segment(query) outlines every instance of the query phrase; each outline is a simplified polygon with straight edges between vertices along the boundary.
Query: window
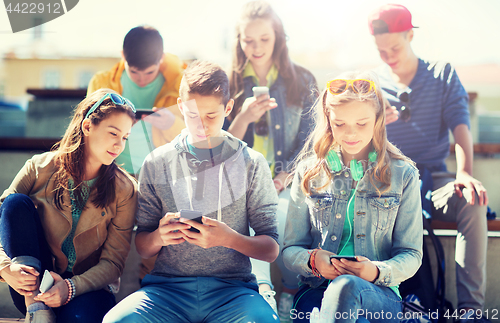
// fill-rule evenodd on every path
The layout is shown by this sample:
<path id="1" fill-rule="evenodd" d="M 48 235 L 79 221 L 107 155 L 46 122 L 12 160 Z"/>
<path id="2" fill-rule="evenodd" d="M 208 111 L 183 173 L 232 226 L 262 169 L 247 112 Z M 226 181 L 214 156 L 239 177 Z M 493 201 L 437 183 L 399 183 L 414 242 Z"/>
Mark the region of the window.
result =
<path id="1" fill-rule="evenodd" d="M 85 89 L 87 88 L 90 81 L 94 74 L 92 71 L 87 70 L 79 72 L 78 76 L 77 87 L 81 89 Z"/>
<path id="2" fill-rule="evenodd" d="M 43 73 L 43 85 L 42 83 L 43 88 L 50 89 L 56 89 L 60 87 L 60 80 L 61 76 L 59 71 L 57 70 L 48 70 Z"/>

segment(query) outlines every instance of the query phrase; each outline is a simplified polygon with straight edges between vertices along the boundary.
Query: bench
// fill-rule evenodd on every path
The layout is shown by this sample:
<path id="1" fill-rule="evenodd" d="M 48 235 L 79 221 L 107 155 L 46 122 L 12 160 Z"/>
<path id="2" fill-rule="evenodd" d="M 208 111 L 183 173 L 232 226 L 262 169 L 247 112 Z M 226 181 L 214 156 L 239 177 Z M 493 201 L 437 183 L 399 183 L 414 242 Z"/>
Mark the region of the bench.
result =
<path id="1" fill-rule="evenodd" d="M 434 230 L 457 230 L 457 226 L 455 222 L 447 222 L 435 220 L 432 220 L 431 225 Z M 500 232 L 500 218 L 496 218 L 496 219 L 489 220 L 487 221 L 488 229 L 489 232 Z"/>

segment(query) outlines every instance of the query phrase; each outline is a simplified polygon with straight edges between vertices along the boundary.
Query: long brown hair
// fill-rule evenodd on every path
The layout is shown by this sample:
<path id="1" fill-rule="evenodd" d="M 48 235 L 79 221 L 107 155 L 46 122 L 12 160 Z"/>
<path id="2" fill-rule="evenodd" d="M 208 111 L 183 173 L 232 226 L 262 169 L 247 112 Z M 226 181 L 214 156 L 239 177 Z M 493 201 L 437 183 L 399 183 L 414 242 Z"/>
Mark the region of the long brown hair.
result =
<path id="1" fill-rule="evenodd" d="M 52 150 L 56 152 L 55 163 L 57 169 L 54 174 L 55 188 L 55 204 L 58 209 L 62 210 L 65 205 L 63 198 L 65 192 L 73 189 L 74 196 L 78 205 L 82 205 L 82 190 L 85 185 L 83 181 L 84 176 L 86 156 L 84 147 L 85 143 L 82 127 L 82 123 L 87 113 L 93 105 L 107 93 L 117 93 L 109 89 L 100 89 L 91 94 L 78 104 L 74 110 L 73 117 L 62 139 L 53 146 Z M 115 177 L 119 167 L 113 162 L 109 165 L 102 165 L 99 171 L 97 180 L 93 186 L 97 191 L 97 193 L 91 202 L 98 208 L 104 207 L 110 204 L 115 198 Z M 106 98 L 95 111 L 90 114 L 89 118 L 92 124 L 97 125 L 102 121 L 114 113 L 125 113 L 135 122 L 135 114 L 128 106 L 114 104 L 110 98 Z M 69 187 L 69 178 L 74 182 L 73 187 Z"/>
<path id="2" fill-rule="evenodd" d="M 298 79 L 300 74 L 296 72 L 308 72 L 305 69 L 291 62 L 286 43 L 287 37 L 285 33 L 283 25 L 280 19 L 269 3 L 262 1 L 252 1 L 245 4 L 242 14 L 236 26 L 236 36 L 233 49 L 231 70 L 229 74 L 230 90 L 231 96 L 235 101 L 234 108 L 229 117 L 230 121 L 238 114 L 245 99 L 244 94 L 243 71 L 249 62 L 240 45 L 242 28 L 248 23 L 257 19 L 265 19 L 270 21 L 273 27 L 275 34 L 275 43 L 273 51 L 272 59 L 277 68 L 280 75 L 284 81 L 287 92 L 287 103 L 290 105 L 298 103 L 303 95 L 309 91 L 304 81 Z"/>
<path id="3" fill-rule="evenodd" d="M 376 115 L 374 130 L 372 141 L 372 145 L 377 154 L 377 162 L 369 181 L 374 185 L 379 195 L 390 189 L 391 181 L 391 175 L 390 170 L 391 158 L 404 160 L 410 163 L 414 163 L 401 153 L 400 150 L 387 140 L 385 121 L 384 101 L 377 75 L 373 72 L 369 71 L 363 72 L 351 72 L 342 74 L 337 78 L 348 79 L 365 79 L 373 81 L 375 85 L 375 91 L 365 95 L 361 95 L 354 92 L 350 86 L 346 92 L 337 96 L 330 95 L 327 103 L 328 88 L 324 90 L 313 107 L 315 115 L 316 126 L 307 141 L 298 159 L 299 161 L 311 158 L 314 160 L 311 166 L 307 168 L 302 179 L 301 188 L 305 194 L 311 195 L 311 181 L 316 178 L 321 174 L 326 174 L 328 180 L 320 189 L 324 188 L 332 178 L 332 176 L 327 165 L 325 158 L 330 150 L 339 150 L 340 146 L 335 140 L 329 119 L 329 110 L 347 103 L 354 101 L 369 102 L 373 103 Z"/>

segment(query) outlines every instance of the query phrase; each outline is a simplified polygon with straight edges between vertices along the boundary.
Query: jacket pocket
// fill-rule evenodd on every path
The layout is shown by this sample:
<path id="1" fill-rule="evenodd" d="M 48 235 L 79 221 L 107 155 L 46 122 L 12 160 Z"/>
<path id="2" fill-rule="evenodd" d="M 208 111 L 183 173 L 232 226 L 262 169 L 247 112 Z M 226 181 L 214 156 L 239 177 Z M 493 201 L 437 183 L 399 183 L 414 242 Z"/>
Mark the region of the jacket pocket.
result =
<path id="1" fill-rule="evenodd" d="M 308 205 L 309 211 L 311 218 L 311 223 L 315 227 L 320 231 L 322 227 L 326 227 L 329 225 L 330 221 L 331 212 L 333 204 L 333 198 L 331 195 L 324 194 L 320 195 L 313 195 L 306 198 L 306 204 Z"/>
<path id="2" fill-rule="evenodd" d="M 400 203 L 400 198 L 396 196 L 383 196 L 381 197 L 376 197 L 370 198 L 370 206 L 373 213 L 372 221 L 373 225 L 377 227 L 377 229 L 385 231 L 386 230 L 393 225 Z"/>

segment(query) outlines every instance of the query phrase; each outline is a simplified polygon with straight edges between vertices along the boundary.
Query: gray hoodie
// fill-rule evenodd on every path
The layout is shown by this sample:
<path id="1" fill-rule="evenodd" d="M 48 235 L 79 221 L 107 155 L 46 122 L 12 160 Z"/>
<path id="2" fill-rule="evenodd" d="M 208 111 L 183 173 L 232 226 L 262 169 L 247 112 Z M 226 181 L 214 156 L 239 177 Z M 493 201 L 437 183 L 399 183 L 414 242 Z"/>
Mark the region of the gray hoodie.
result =
<path id="1" fill-rule="evenodd" d="M 152 232 L 158 228 L 159 220 L 168 212 L 177 212 L 181 210 L 192 210 L 201 211 L 204 216 L 222 221 L 240 234 L 249 236 L 249 225 L 255 231 L 255 235 L 267 235 L 278 241 L 276 213 L 278 199 L 267 162 L 261 154 L 247 147 L 248 146 L 225 131 L 221 153 L 207 160 L 200 161 L 189 152 L 186 142 L 188 132 L 185 128 L 172 142 L 156 149 L 146 158 L 142 167 L 139 182 L 139 207 L 137 215 L 138 233 L 143 231 Z M 178 245 L 171 245 L 161 248 L 151 275 L 168 276 L 207 276 L 225 279 L 237 279 L 247 282 L 256 282 L 255 277 L 251 272 L 250 258 L 230 248 L 216 247 L 207 249 L 185 242 Z"/>

